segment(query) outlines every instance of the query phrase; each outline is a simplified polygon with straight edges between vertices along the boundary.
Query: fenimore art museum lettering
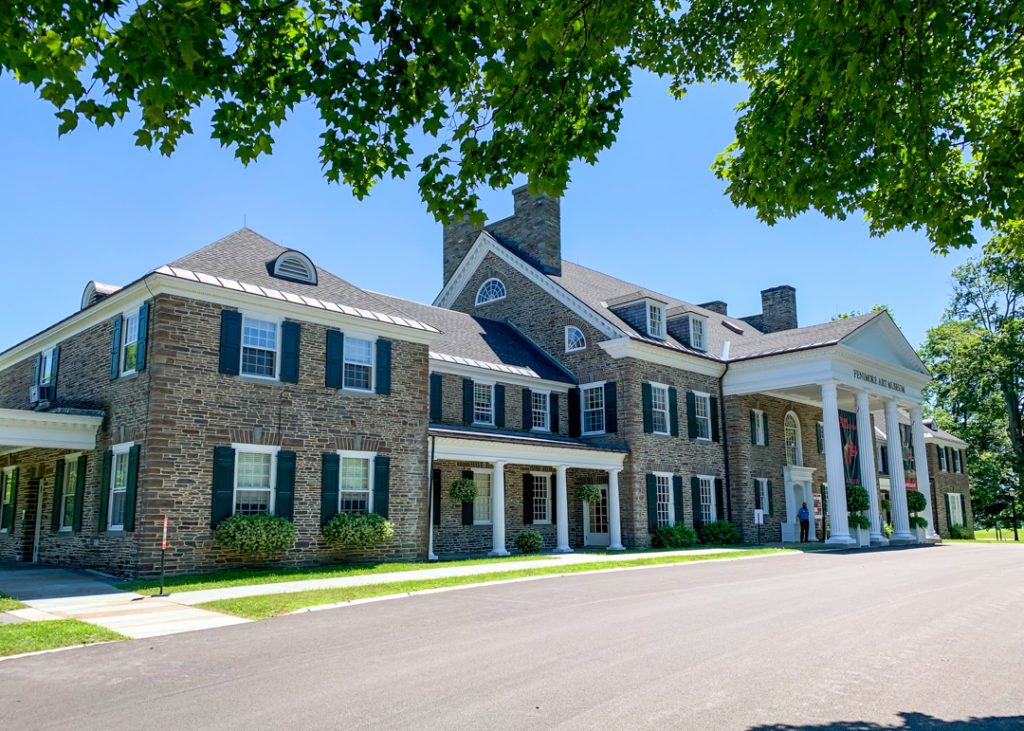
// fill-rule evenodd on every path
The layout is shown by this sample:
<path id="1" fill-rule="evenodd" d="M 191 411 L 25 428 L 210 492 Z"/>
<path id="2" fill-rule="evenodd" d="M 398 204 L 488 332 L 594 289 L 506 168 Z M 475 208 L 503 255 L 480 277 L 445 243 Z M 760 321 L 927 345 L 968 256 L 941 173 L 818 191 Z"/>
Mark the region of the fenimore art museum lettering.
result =
<path id="1" fill-rule="evenodd" d="M 853 372 L 854 378 L 869 382 L 897 392 L 905 393 L 905 387 L 901 384 L 887 380 L 871 374 L 867 374 L 854 368 Z"/>

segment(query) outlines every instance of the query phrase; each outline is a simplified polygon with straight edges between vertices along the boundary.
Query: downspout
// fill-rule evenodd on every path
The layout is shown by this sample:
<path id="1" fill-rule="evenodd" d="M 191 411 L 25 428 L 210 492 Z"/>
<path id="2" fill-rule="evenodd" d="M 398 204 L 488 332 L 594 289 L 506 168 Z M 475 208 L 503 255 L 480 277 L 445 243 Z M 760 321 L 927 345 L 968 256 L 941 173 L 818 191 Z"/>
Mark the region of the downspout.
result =
<path id="1" fill-rule="evenodd" d="M 428 561 L 436 561 L 438 558 L 433 549 L 433 525 L 434 519 L 433 512 L 434 506 L 433 491 L 434 493 L 433 478 L 433 468 L 436 436 L 431 436 L 428 452 L 428 471 L 427 475 L 428 481 L 428 536 L 427 557 Z"/>
<path id="2" fill-rule="evenodd" d="M 722 374 L 719 381 L 720 411 L 722 443 L 723 447 L 725 468 L 724 472 L 729 520 L 733 519 L 730 467 L 728 440 L 728 431 L 726 423 L 726 410 L 724 396 L 724 379 L 729 369 L 730 364 L 726 359 L 725 364 L 725 369 Z M 723 351 L 722 355 L 723 359 L 728 358 L 729 348 L 729 341 L 726 341 L 723 347 Z"/>

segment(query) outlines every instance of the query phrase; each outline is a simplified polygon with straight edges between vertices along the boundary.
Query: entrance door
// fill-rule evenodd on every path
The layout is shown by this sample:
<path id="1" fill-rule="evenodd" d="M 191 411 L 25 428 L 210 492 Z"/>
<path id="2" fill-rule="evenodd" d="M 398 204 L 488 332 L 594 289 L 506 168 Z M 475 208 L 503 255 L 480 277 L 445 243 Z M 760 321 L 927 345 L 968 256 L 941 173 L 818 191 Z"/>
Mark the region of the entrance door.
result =
<path id="1" fill-rule="evenodd" d="M 601 499 L 594 504 L 583 502 L 584 520 L 584 546 L 605 547 L 610 546 L 610 537 L 608 523 L 608 517 L 607 486 L 600 486 L 601 492 Z"/>

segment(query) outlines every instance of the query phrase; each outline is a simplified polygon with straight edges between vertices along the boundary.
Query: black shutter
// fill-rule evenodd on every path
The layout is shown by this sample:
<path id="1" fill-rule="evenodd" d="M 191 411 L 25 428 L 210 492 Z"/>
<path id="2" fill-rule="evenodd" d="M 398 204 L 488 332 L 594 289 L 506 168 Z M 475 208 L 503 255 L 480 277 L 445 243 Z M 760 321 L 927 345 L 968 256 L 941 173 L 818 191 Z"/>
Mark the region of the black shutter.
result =
<path id="1" fill-rule="evenodd" d="M 41 376 L 42 358 L 42 354 L 37 354 L 35 358 L 34 365 L 34 371 L 33 380 L 31 385 L 39 385 Z"/>
<path id="2" fill-rule="evenodd" d="M 714 482 L 716 507 L 716 520 L 723 520 L 727 519 L 727 509 L 725 492 L 724 487 L 724 481 L 720 478 L 715 478 Z"/>
<path id="3" fill-rule="evenodd" d="M 241 351 L 242 316 L 240 312 L 229 310 L 222 310 L 221 319 L 219 364 L 219 373 L 238 376 L 240 367 Z"/>
<path id="4" fill-rule="evenodd" d="M 774 515 L 774 499 L 772 481 L 768 479 L 767 483 L 768 497 L 768 515 Z"/>
<path id="5" fill-rule="evenodd" d="M 377 359 L 376 368 L 376 393 L 380 395 L 391 395 L 391 375 L 392 345 L 390 340 L 382 339 L 376 340 L 376 355 Z"/>
<path id="6" fill-rule="evenodd" d="M 816 427 L 817 449 L 818 453 L 820 454 L 824 453 L 824 448 L 823 427 L 822 423 L 816 421 Z"/>
<path id="7" fill-rule="evenodd" d="M 671 386 L 669 389 L 670 433 L 674 438 L 679 436 L 678 398 L 677 389 Z"/>
<path id="8" fill-rule="evenodd" d="M 58 532 L 60 528 L 61 499 L 63 488 L 64 467 L 65 467 L 64 459 L 61 458 L 56 461 L 55 467 L 54 500 L 52 508 L 51 525 L 52 532 Z"/>
<path id="9" fill-rule="evenodd" d="M 50 386 L 50 401 L 56 401 L 56 390 L 59 361 L 60 346 L 55 346 L 51 351 L 51 370 L 49 386 Z"/>
<path id="10" fill-rule="evenodd" d="M 282 351 L 280 375 L 281 382 L 297 383 L 299 379 L 299 372 L 301 329 L 301 324 L 285 320 L 281 326 Z"/>
<path id="11" fill-rule="evenodd" d="M 77 465 L 74 508 L 73 519 L 73 530 L 77 532 L 81 531 L 84 494 L 87 464 L 87 455 L 78 456 Z M 130 488 L 134 488 L 132 474 L 129 472 L 129 480 Z M 127 501 L 128 495 L 125 496 Z"/>
<path id="12" fill-rule="evenodd" d="M 473 502 L 464 502 L 462 505 L 462 524 L 466 526 L 473 525 L 474 517 Z M 472 470 L 464 470 L 462 473 L 462 478 L 465 479 L 473 480 L 474 476 Z"/>
<path id="13" fill-rule="evenodd" d="M 965 450 L 960 450 L 960 473 L 964 474 L 966 470 L 966 454 Z"/>
<path id="14" fill-rule="evenodd" d="M 581 417 L 580 394 L 579 388 L 572 388 L 568 393 L 568 413 L 569 437 L 579 437 L 581 434 Z"/>
<path id="15" fill-rule="evenodd" d="M 463 379 L 463 422 L 468 425 L 473 423 L 474 409 L 474 387 L 472 379 Z"/>
<path id="16" fill-rule="evenodd" d="M 642 409 L 643 429 L 644 433 L 653 433 L 654 429 L 653 424 L 653 404 L 652 385 L 648 382 L 641 383 L 642 397 Z"/>
<path id="17" fill-rule="evenodd" d="M 653 532 L 658 528 L 657 509 L 657 488 L 656 475 L 649 473 L 646 476 L 647 505 L 648 515 L 648 523 L 649 531 Z"/>
<path id="18" fill-rule="evenodd" d="M 697 438 L 698 432 L 696 416 L 696 397 L 694 392 L 688 391 L 686 395 L 687 421 L 689 439 L 694 440 Z"/>
<path id="19" fill-rule="evenodd" d="M 431 421 L 438 422 L 442 421 L 443 417 L 443 376 L 439 373 L 431 373 L 429 381 L 430 383 L 430 408 L 429 417 Z"/>
<path id="20" fill-rule="evenodd" d="M 118 315 L 113 321 L 112 332 L 112 337 L 110 357 L 110 380 L 118 379 L 120 366 L 120 348 L 122 321 L 122 316 Z"/>
<path id="21" fill-rule="evenodd" d="M 434 526 L 440 526 L 441 522 L 441 470 L 435 468 L 432 472 L 432 520 Z"/>
<path id="22" fill-rule="evenodd" d="M 328 329 L 326 335 L 325 355 L 326 359 L 325 372 L 325 387 L 339 389 L 343 387 L 343 367 L 344 335 L 340 331 Z"/>
<path id="23" fill-rule="evenodd" d="M 676 525 L 681 525 L 685 523 L 684 515 L 685 517 L 683 494 L 683 479 L 681 475 L 672 475 L 672 483 L 674 507 L 674 520 Z"/>
<path id="24" fill-rule="evenodd" d="M 769 447 L 769 431 L 768 424 L 767 413 L 762 413 L 761 417 L 764 435 L 764 445 Z"/>
<path id="25" fill-rule="evenodd" d="M 757 435 L 756 437 L 757 429 L 757 412 L 751 408 L 750 413 L 750 419 L 751 444 L 756 445 L 757 443 Z"/>
<path id="26" fill-rule="evenodd" d="M 112 450 L 106 450 L 104 453 L 102 469 L 102 480 L 99 487 L 99 505 L 97 525 L 97 530 L 101 532 L 105 531 L 107 526 L 107 519 L 109 492 L 111 478 L 112 456 Z"/>
<path id="27" fill-rule="evenodd" d="M 552 524 L 557 524 L 557 476 L 553 476 L 549 478 L 549 483 L 551 511 L 550 519 Z"/>
<path id="28" fill-rule="evenodd" d="M 716 442 L 720 441 L 719 415 L 718 406 L 718 399 L 713 396 L 709 398 L 709 404 L 711 427 L 711 435 L 712 441 Z"/>
<path id="29" fill-rule="evenodd" d="M 494 416 L 495 426 L 501 428 L 505 427 L 506 416 L 505 403 L 505 386 L 499 384 L 494 386 L 493 392 L 494 396 Z"/>
<path id="30" fill-rule="evenodd" d="M 763 509 L 761 485 L 759 480 L 755 479 L 754 484 L 754 509 Z"/>
<path id="31" fill-rule="evenodd" d="M 532 411 L 532 390 L 523 387 L 522 392 L 522 427 L 523 431 L 529 431 L 533 428 Z"/>
<path id="32" fill-rule="evenodd" d="M 549 419 L 550 429 L 553 434 L 557 434 L 559 431 L 559 398 L 558 394 L 552 393 L 549 396 Z"/>
<path id="33" fill-rule="evenodd" d="M 339 502 L 340 458 L 338 454 L 324 453 L 322 457 L 321 482 L 321 526 L 326 525 L 338 512 Z"/>
<path id="34" fill-rule="evenodd" d="M 529 525 L 533 524 L 534 513 L 533 509 L 534 497 L 534 491 L 533 476 L 529 473 L 523 473 L 523 525 Z"/>
<path id="35" fill-rule="evenodd" d="M 211 510 L 211 527 L 215 527 L 224 519 L 232 515 L 234 508 L 234 482 L 235 450 L 230 447 L 214 447 L 214 456 Z"/>
<path id="36" fill-rule="evenodd" d="M 139 308 L 138 315 L 137 353 L 136 364 L 136 370 L 140 371 L 145 369 L 147 357 L 148 323 L 149 304 L 145 303 Z"/>
<path id="37" fill-rule="evenodd" d="M 135 508 L 137 488 L 137 479 L 140 451 L 139 445 L 134 445 L 129 449 L 128 456 L 129 461 L 128 465 L 127 482 L 125 497 L 125 503 L 123 523 L 123 530 L 128 531 L 134 531 Z"/>
<path id="38" fill-rule="evenodd" d="M 275 492 L 275 515 L 293 521 L 294 513 L 294 490 L 296 470 L 296 453 L 292 451 L 279 451 L 277 455 L 276 485 Z"/>
<path id="39" fill-rule="evenodd" d="M 613 433 L 617 432 L 617 393 L 616 382 L 609 382 L 604 385 L 605 405 L 605 429 L 606 433 Z"/>
<path id="40" fill-rule="evenodd" d="M 385 518 L 389 517 L 390 468 L 390 457 L 377 455 L 374 460 L 374 499 L 373 512 Z"/>
<path id="41" fill-rule="evenodd" d="M 703 523 L 702 516 L 700 490 L 700 480 L 695 476 L 691 478 L 691 495 L 693 514 L 693 520 L 694 528 L 698 528 Z"/>
<path id="42" fill-rule="evenodd" d="M 8 479 L 13 483 L 12 487 L 11 500 L 9 507 L 9 514 L 7 518 L 6 525 L 10 533 L 13 533 L 15 523 L 18 492 L 19 474 L 19 468 L 15 467 L 11 472 Z M 0 483 L 0 490 L 4 489 L 3 483 Z"/>

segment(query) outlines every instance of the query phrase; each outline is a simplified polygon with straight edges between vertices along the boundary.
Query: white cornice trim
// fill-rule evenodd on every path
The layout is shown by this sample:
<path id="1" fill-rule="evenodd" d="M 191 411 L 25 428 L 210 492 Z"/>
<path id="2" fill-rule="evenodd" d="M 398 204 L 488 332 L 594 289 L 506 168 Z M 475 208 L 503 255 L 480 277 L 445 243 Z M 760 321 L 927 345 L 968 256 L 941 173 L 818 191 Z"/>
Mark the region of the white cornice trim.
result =
<path id="1" fill-rule="evenodd" d="M 570 468 L 599 469 L 622 469 L 626 453 L 579 449 L 566 446 L 548 445 L 530 445 L 438 436 L 434 445 L 434 459 L 480 462 L 500 461 L 511 464 L 556 467 L 565 465 Z"/>
<path id="2" fill-rule="evenodd" d="M 708 376 L 721 377 L 726 369 L 726 364 L 673 350 L 623 336 L 612 340 L 600 342 L 598 345 L 614 359 L 633 358 Z"/>
<path id="3" fill-rule="evenodd" d="M 76 414 L 57 414 L 50 412 L 39 412 L 15 409 L 0 409 L 0 444 L 19 449 L 36 448 L 91 450 L 96 446 L 95 437 L 104 417 Z"/>
<path id="4" fill-rule="evenodd" d="M 569 384 L 543 379 L 537 376 L 528 376 L 485 367 L 475 367 L 430 357 L 430 372 L 445 373 L 478 381 L 486 380 L 519 386 L 532 389 L 545 388 L 557 393 L 566 393 L 573 387 Z"/>

